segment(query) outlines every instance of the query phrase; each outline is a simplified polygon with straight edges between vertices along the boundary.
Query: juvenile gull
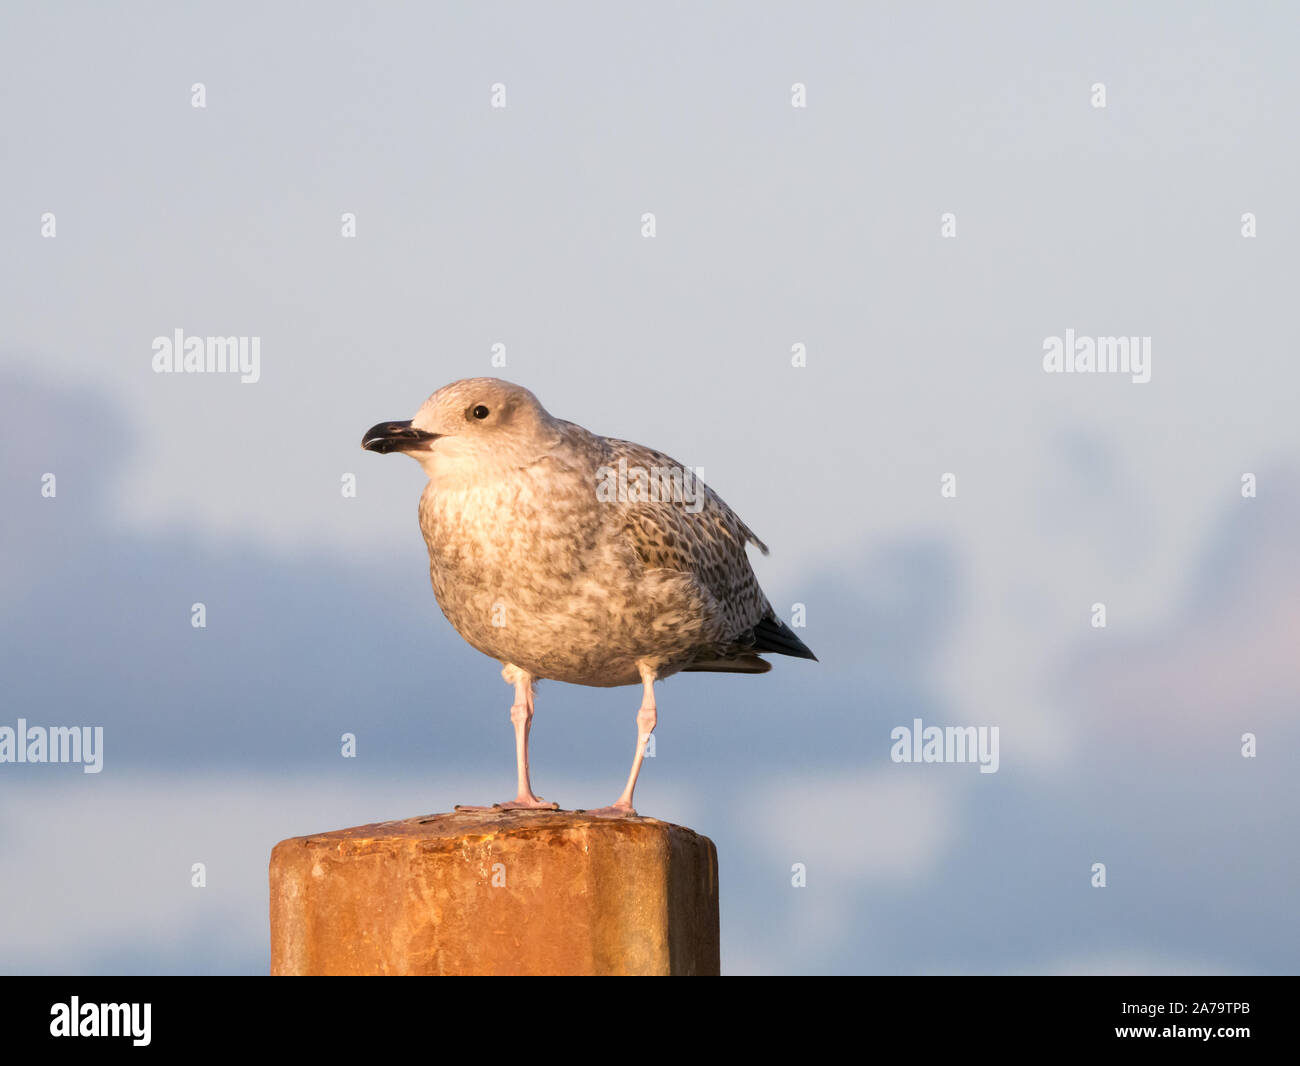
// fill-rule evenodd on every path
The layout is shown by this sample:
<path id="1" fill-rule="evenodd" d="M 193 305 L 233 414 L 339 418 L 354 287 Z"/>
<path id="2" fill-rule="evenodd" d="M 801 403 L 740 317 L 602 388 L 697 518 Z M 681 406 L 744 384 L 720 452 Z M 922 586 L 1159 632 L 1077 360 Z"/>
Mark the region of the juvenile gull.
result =
<path id="1" fill-rule="evenodd" d="M 382 453 L 402 451 L 417 459 L 429 478 L 419 503 L 419 521 L 428 549 L 433 590 L 444 615 L 467 642 L 503 664 L 503 678 L 516 689 L 511 715 L 516 741 L 518 795 L 498 809 L 557 808 L 532 793 L 527 752 L 537 679 L 604 687 L 643 684 L 634 762 L 624 791 L 612 806 L 588 813 L 634 816 L 633 793 L 650 735 L 657 723 L 653 682 L 681 671 L 760 673 L 770 669 L 761 652 L 816 658 L 776 614 L 760 588 L 747 558 L 746 543 L 768 549 L 727 505 L 689 470 L 655 449 L 600 436 L 550 415 L 527 389 L 496 378 L 475 378 L 453 382 L 434 393 L 410 421 L 379 423 L 364 434 L 362 448 Z"/>

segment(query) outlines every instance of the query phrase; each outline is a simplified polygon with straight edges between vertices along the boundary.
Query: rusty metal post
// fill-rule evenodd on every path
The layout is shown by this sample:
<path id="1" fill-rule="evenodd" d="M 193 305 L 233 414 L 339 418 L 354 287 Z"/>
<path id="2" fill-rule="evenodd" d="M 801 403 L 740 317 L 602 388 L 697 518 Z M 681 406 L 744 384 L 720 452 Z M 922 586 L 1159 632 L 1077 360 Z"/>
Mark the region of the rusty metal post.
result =
<path id="1" fill-rule="evenodd" d="M 273 975 L 717 975 L 719 971 L 718 868 L 714 843 L 689 829 L 648 818 L 600 819 L 575 812 L 493 811 L 433 815 L 287 839 L 274 846 L 270 866 L 271 967 Z"/>

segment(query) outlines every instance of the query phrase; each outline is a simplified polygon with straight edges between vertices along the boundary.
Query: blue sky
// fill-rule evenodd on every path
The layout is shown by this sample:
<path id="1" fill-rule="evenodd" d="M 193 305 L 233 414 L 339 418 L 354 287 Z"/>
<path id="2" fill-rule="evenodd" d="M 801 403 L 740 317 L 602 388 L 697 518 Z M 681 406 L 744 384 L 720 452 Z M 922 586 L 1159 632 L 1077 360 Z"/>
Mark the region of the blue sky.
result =
<path id="1" fill-rule="evenodd" d="M 657 751 L 638 785 L 638 809 L 707 833 L 720 849 L 724 969 L 733 973 L 1296 972 L 1296 784 L 1300 386 L 1291 327 L 1297 230 L 1296 25 L 1284 6 L 815 5 L 523 6 L 235 6 L 7 7 L 0 39 L 0 288 L 6 295 L 0 346 L 2 724 L 103 725 L 106 769 L 0 764 L 0 967 L 13 972 L 266 972 L 266 858 L 281 837 L 500 798 L 513 783 L 509 688 L 436 610 L 414 509 L 423 479 L 416 464 L 359 451 L 366 426 L 412 415 L 429 392 L 455 378 L 493 373 L 527 385 L 556 416 L 659 448 L 695 467 L 773 549 L 754 566 L 779 613 L 804 603 L 817 664 L 783 659 L 764 677 L 680 675 L 660 685 Z M 533 736 L 534 786 L 569 807 L 610 802 L 627 772 L 638 692 L 542 684 Z M 151 341 L 174 331 L 261 337 L 261 380 L 153 374 Z M 915 719 L 1000 728 L 1001 768 L 891 763 L 889 732 Z M 1043 373 L 1043 342 L 1066 333 L 1152 337 L 1152 380 Z M 358 735 L 358 759 L 339 758 L 340 733 Z M 194 861 L 208 864 L 209 887 L 189 887 Z M 808 108 L 790 107 L 792 83 L 808 85 Z M 1108 887 L 1091 887 L 1092 863 L 1107 863 Z"/>

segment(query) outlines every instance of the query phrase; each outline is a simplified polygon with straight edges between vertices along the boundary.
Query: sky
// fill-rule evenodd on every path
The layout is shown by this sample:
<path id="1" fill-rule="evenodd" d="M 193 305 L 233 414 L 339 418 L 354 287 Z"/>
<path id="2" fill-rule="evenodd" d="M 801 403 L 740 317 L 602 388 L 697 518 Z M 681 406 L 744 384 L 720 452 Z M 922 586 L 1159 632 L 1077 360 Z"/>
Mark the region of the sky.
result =
<path id="1" fill-rule="evenodd" d="M 1300 214 L 1298 20 L 1286 4 L 382 4 L 14 5 L 0 15 L 0 665 L 5 681 L 0 722 L 103 727 L 103 767 L 0 763 L 0 970 L 16 973 L 267 973 L 266 861 L 280 838 L 500 799 L 514 784 L 509 688 L 437 611 L 415 510 L 424 479 L 416 463 L 359 450 L 367 426 L 410 416 L 439 385 L 488 374 L 526 385 L 555 416 L 660 449 L 695 468 L 773 550 L 750 558 L 771 602 L 821 660 L 779 659 L 765 676 L 679 675 L 659 684 L 656 750 L 638 784 L 638 810 L 707 834 L 719 849 L 724 973 L 1295 973 L 1300 638 L 1300 376 L 1292 327 Z M 626 777 L 640 692 L 542 683 L 532 735 L 534 789 L 568 808 L 610 803 Z M 1000 765 L 894 762 L 892 731 L 923 724 L 998 728 Z M 258 377 L 154 372 L 155 339 L 184 335 L 258 338 Z M 1045 346 L 1071 336 L 1148 338 L 1151 375 L 1047 372 Z"/>

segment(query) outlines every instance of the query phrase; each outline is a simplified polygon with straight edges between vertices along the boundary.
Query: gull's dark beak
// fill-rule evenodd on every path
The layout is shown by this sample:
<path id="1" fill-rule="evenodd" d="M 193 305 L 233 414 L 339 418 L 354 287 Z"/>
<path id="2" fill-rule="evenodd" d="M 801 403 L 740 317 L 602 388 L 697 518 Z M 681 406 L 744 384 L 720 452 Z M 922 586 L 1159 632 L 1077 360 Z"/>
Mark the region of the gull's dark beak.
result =
<path id="1" fill-rule="evenodd" d="M 381 453 L 424 450 L 421 446 L 437 439 L 441 435 L 414 428 L 409 420 L 379 423 L 367 430 L 362 439 L 362 448 Z"/>

